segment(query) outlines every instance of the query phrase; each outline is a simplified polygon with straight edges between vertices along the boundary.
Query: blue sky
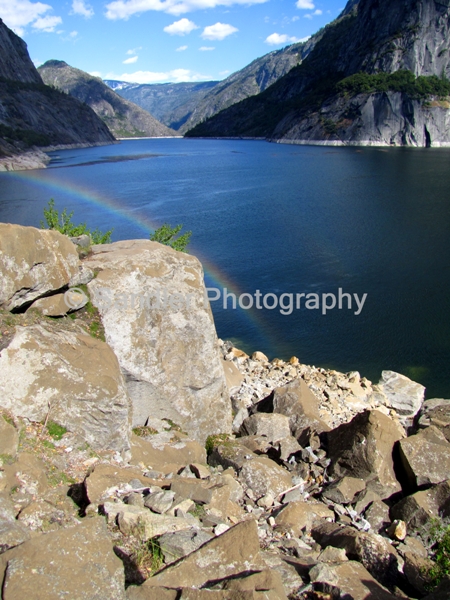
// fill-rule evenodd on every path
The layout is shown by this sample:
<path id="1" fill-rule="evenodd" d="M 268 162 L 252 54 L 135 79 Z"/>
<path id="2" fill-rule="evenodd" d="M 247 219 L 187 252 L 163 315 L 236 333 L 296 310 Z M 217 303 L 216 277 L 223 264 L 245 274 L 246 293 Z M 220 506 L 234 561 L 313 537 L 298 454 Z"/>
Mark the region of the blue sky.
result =
<path id="1" fill-rule="evenodd" d="M 50 59 L 64 60 L 71 65 L 101 77 L 143 83 L 217 80 L 222 79 L 268 52 L 306 38 L 338 16 L 345 5 L 345 0 L 77 0 L 39 2 L 32 0 L 0 0 L 0 18 L 27 42 L 31 59 L 38 65 Z"/>

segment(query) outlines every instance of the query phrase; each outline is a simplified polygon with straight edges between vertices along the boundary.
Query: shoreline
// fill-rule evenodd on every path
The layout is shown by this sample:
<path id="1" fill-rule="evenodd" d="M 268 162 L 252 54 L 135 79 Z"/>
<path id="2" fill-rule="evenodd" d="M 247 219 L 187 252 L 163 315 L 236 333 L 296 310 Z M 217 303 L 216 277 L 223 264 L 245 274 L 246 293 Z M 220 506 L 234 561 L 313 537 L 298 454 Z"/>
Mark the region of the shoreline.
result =
<path id="1" fill-rule="evenodd" d="M 46 169 L 51 159 L 47 153 L 60 150 L 78 149 L 111 145 L 118 144 L 118 140 L 111 142 L 86 143 L 72 144 L 63 144 L 40 147 L 33 147 L 32 149 L 5 157 L 0 158 L 0 172 L 7 172 L 28 170 L 41 169 Z"/>

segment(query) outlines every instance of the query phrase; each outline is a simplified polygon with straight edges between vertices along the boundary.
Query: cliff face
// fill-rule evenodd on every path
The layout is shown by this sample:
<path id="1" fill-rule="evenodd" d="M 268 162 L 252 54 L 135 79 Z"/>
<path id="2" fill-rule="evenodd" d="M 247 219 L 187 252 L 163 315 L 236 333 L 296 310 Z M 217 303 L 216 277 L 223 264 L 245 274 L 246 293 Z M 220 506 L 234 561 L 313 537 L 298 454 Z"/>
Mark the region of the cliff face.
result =
<path id="1" fill-rule="evenodd" d="M 450 142 L 449 120 L 447 102 L 433 96 L 419 100 L 405 91 L 376 90 L 369 94 L 338 93 L 338 82 L 358 72 L 370 74 L 391 73 L 405 69 L 417 76 L 450 76 L 450 54 L 448 48 L 450 21 L 450 0 L 361 0 L 358 4 L 351 0 L 339 19 L 327 27 L 311 52 L 301 65 L 293 69 L 264 93 L 240 103 L 193 130 L 189 135 L 233 135 L 262 136 L 277 140 L 340 143 L 366 143 L 427 145 L 430 141 L 426 128 L 433 144 L 446 144 Z"/>
<path id="2" fill-rule="evenodd" d="M 42 146 L 66 144 L 89 144 L 112 143 L 115 139 L 106 126 L 89 107 L 62 93 L 45 85 L 29 57 L 25 43 L 0 21 L 0 157 L 15 155 L 34 146 Z"/>
<path id="3" fill-rule="evenodd" d="M 42 81 L 39 75 L 29 57 L 26 43 L 12 31 L 4 25 L 3 21 L 0 18 L 0 77 L 5 79 L 31 83 L 42 84 Z"/>
<path id="4" fill-rule="evenodd" d="M 118 137 L 137 137 L 150 136 L 154 137 L 173 136 L 174 132 L 158 121 L 149 113 L 131 102 L 122 98 L 111 89 L 100 79 L 73 67 L 62 61 L 51 60 L 38 68 L 43 80 L 47 85 L 51 85 L 91 107 L 94 112 L 105 122 L 112 134 Z"/>
<path id="5" fill-rule="evenodd" d="M 241 70 L 233 74 L 215 86 L 196 106 L 180 129 L 180 132 L 184 133 L 199 123 L 240 101 L 258 94 L 266 89 L 286 74 L 306 57 L 314 46 L 316 39 L 312 39 L 307 42 L 294 44 L 284 49 L 272 52 L 257 59 Z"/>

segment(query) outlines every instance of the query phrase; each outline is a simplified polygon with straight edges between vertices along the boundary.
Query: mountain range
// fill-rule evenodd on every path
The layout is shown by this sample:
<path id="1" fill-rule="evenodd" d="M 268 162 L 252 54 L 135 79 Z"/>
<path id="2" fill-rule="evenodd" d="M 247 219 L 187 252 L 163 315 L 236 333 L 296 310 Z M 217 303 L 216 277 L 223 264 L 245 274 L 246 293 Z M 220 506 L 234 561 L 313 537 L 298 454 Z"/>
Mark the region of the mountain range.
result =
<path id="1" fill-rule="evenodd" d="M 44 83 L 66 93 L 92 108 L 97 115 L 104 121 L 113 135 L 118 138 L 139 137 L 153 137 L 172 136 L 176 133 L 161 123 L 148 112 L 135 104 L 121 97 L 100 79 L 69 65 L 63 61 L 55 60 L 49 60 L 37 69 Z"/>
<path id="2" fill-rule="evenodd" d="M 242 100 L 258 94 L 266 89 L 296 66 L 301 63 L 310 52 L 321 35 L 320 31 L 317 35 L 307 41 L 294 44 L 280 50 L 273 51 L 255 60 L 247 66 L 219 82 L 135 85 L 117 81 L 104 81 L 119 94 L 149 111 L 163 123 L 182 134 L 212 116 Z"/>
<path id="3" fill-rule="evenodd" d="M 24 151 L 33 146 L 66 145 L 106 144 L 114 142 L 114 137 L 105 124 L 88 106 L 63 93 L 44 84 L 29 56 L 25 42 L 8 28 L 0 19 L 0 94 L 0 156 L 10 156 Z"/>
<path id="4" fill-rule="evenodd" d="M 185 135 L 189 137 L 256 137 L 286 143 L 377 145 L 450 146 L 450 0 L 350 0 L 339 17 L 308 40 L 267 54 L 220 82 L 143 85 L 101 80 L 58 60 L 47 61 L 38 71 L 30 60 L 25 42 L 0 22 L 0 156 L 10 155 L 34 146 L 113 143 L 116 137 L 136 137 Z"/>
<path id="5" fill-rule="evenodd" d="M 351 0 L 339 18 L 325 28 L 304 60 L 260 94 L 238 102 L 191 129 L 186 135 L 193 137 L 258 137 L 291 143 L 386 145 L 450 145 L 450 50 L 450 0 Z"/>

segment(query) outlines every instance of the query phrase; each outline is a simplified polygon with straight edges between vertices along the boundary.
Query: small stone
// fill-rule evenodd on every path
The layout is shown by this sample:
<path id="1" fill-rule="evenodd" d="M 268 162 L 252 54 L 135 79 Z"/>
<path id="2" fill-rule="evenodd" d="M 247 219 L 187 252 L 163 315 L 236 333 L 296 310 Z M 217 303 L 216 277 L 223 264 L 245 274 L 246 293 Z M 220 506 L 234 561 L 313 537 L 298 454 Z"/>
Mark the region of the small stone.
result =
<path id="1" fill-rule="evenodd" d="M 404 521 L 396 519 L 392 523 L 387 529 L 387 533 L 391 538 L 399 541 L 403 541 L 407 535 L 407 529 L 406 524 Z"/>
<path id="2" fill-rule="evenodd" d="M 252 354 L 251 358 L 256 361 L 267 362 L 269 362 L 269 360 L 267 356 L 263 353 L 259 351 L 257 351 Z"/>
<path id="3" fill-rule="evenodd" d="M 272 517 L 269 517 L 268 521 L 267 521 L 270 527 L 275 527 L 276 523 L 275 518 L 271 516 Z"/>
<path id="4" fill-rule="evenodd" d="M 261 508 L 269 509 L 274 503 L 274 499 L 272 495 L 268 494 L 267 494 L 261 498 L 257 501 L 258 506 L 263 507 Z"/>
<path id="5" fill-rule="evenodd" d="M 161 491 L 154 494 L 151 494 L 146 497 L 144 501 L 144 506 L 148 508 L 152 511 L 159 514 L 163 514 L 167 512 L 172 506 L 174 497 L 175 497 L 175 492 L 171 491 Z"/>

